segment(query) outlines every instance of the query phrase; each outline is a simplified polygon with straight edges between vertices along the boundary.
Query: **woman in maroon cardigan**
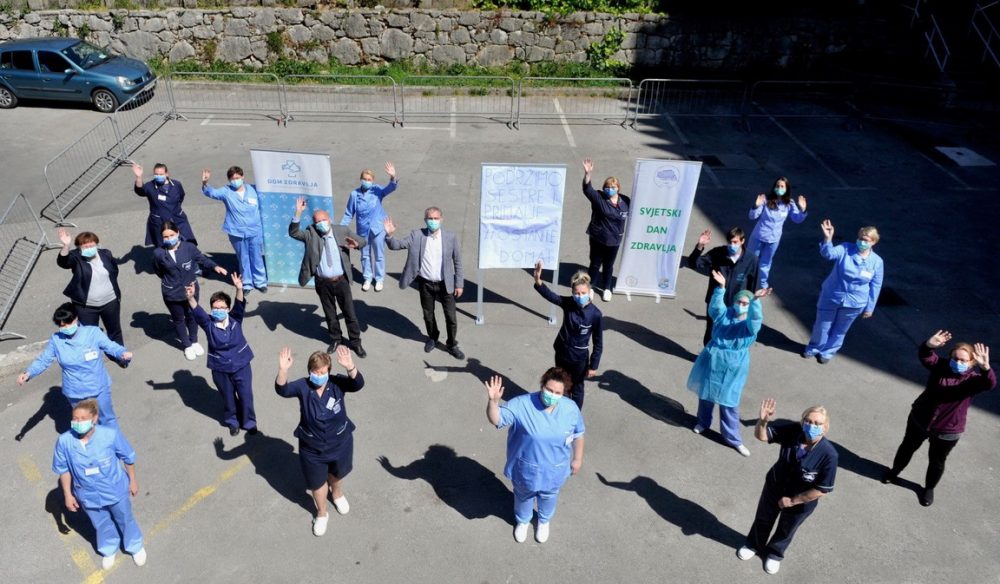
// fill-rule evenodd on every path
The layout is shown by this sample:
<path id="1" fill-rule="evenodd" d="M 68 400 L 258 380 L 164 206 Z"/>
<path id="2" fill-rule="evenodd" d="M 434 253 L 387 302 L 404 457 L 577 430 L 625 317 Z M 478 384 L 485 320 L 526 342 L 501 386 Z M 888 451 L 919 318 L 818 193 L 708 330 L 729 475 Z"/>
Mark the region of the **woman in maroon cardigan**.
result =
<path id="1" fill-rule="evenodd" d="M 967 413 L 974 395 L 993 389 L 997 384 L 996 373 L 990 368 L 988 347 L 983 344 L 958 343 L 950 350 L 950 361 L 944 361 L 935 350 L 946 344 L 953 336 L 947 331 L 939 330 L 920 346 L 918 352 L 921 363 L 931 372 L 925 389 L 913 403 L 902 442 L 898 448 L 891 468 L 882 479 L 883 483 L 894 482 L 925 440 L 929 440 L 929 460 L 924 491 L 920 496 L 921 505 L 930 506 L 934 500 L 934 489 L 943 475 L 947 456 L 957 443 L 965 429 Z"/>

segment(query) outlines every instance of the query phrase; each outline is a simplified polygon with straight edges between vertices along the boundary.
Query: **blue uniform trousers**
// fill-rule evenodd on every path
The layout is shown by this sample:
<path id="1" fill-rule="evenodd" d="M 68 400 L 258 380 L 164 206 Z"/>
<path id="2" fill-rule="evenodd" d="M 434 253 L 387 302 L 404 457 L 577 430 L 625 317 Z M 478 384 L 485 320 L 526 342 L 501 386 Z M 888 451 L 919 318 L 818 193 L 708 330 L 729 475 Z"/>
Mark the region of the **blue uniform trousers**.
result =
<path id="1" fill-rule="evenodd" d="M 247 237 L 228 235 L 240 264 L 240 268 L 245 290 L 252 288 L 262 288 L 267 286 L 267 279 L 263 251 L 263 236 L 259 235 Z"/>
<path id="2" fill-rule="evenodd" d="M 769 243 L 751 238 L 748 245 L 748 251 L 755 254 L 758 258 L 759 282 L 759 288 L 765 288 L 769 287 L 768 280 L 769 273 L 774 256 L 779 246 L 781 240 Z"/>
<path id="3" fill-rule="evenodd" d="M 747 537 L 746 546 L 760 553 L 781 561 L 784 557 L 784 552 L 790 544 L 797 530 L 805 519 L 814 511 L 818 502 L 814 501 L 785 509 L 780 509 L 777 504 L 782 495 L 776 486 L 772 484 L 770 480 L 766 480 L 759 501 L 753 525 Z M 777 527 L 771 536 L 771 531 L 777 520 Z"/>
<path id="4" fill-rule="evenodd" d="M 102 556 L 110 556 L 116 554 L 124 538 L 124 548 L 127 553 L 134 554 L 143 549 L 143 536 L 132 512 L 130 497 L 127 493 L 124 497 L 114 504 L 98 508 L 83 508 L 94 526 L 97 538 L 97 551 Z"/>
<path id="5" fill-rule="evenodd" d="M 367 240 L 367 246 L 361 250 L 361 265 L 364 281 L 370 281 L 373 279 L 376 281 L 383 281 L 385 276 L 385 242 L 386 234 L 384 231 L 377 234 L 369 234 Z M 374 257 L 374 273 L 372 268 L 373 260 Z"/>
<path id="6" fill-rule="evenodd" d="M 826 359 L 832 358 L 842 346 L 847 332 L 854 321 L 862 312 L 864 308 L 839 307 L 817 308 L 816 318 L 809 342 L 805 349 L 804 354 L 811 356 L 818 355 Z"/>
<path id="7" fill-rule="evenodd" d="M 110 390 L 100 392 L 95 396 L 89 396 L 97 400 L 99 412 L 98 417 L 98 422 L 100 425 L 118 429 L 119 427 L 112 403 Z M 81 398 L 75 399 L 67 398 L 70 404 L 73 409 L 79 402 L 90 398 Z"/>
<path id="8" fill-rule="evenodd" d="M 253 402 L 251 366 L 249 364 L 234 372 L 226 373 L 212 370 L 212 377 L 224 400 L 223 424 L 229 427 L 241 427 L 247 430 L 257 427 Z"/>
<path id="9" fill-rule="evenodd" d="M 533 491 L 521 488 L 517 483 L 513 483 L 514 505 L 515 518 L 517 523 L 530 523 L 533 513 L 535 503 L 537 499 L 538 517 L 538 523 L 548 523 L 554 514 L 558 499 L 559 489 L 544 491 Z"/>
<path id="10" fill-rule="evenodd" d="M 740 421 L 737 407 L 730 407 L 719 405 L 720 419 L 720 431 L 726 443 L 731 446 L 736 447 L 742 444 L 740 432 Z M 713 418 L 713 411 L 716 404 L 711 401 L 699 399 L 697 414 L 697 421 L 704 429 L 710 429 Z"/>

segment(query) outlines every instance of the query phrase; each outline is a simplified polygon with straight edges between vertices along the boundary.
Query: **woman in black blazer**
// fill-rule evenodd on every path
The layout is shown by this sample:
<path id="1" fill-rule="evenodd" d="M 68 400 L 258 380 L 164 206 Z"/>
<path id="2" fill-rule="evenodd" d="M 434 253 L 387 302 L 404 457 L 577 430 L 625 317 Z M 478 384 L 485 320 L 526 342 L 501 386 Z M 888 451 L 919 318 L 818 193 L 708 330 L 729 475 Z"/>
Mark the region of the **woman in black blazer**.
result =
<path id="1" fill-rule="evenodd" d="M 227 275 L 227 270 L 219 266 L 204 255 L 193 243 L 180 240 L 180 227 L 172 221 L 168 220 L 163 222 L 161 229 L 161 247 L 154 250 L 154 271 L 161 279 L 161 291 L 163 299 L 184 349 L 185 356 L 189 361 L 205 353 L 204 348 L 198 342 L 198 326 L 194 319 L 186 294 L 185 287 L 194 283 L 196 300 L 198 295 L 197 277 L 199 269 L 212 270 L 221 275 Z"/>
<path id="2" fill-rule="evenodd" d="M 80 323 L 84 325 L 99 326 L 99 322 L 103 323 L 106 334 L 112 341 L 124 346 L 120 317 L 120 304 L 121 294 L 118 283 L 118 263 L 110 251 L 99 248 L 99 237 L 91 232 L 81 232 L 73 240 L 68 230 L 61 227 L 57 233 L 63 246 L 57 257 L 57 266 L 72 271 L 72 279 L 63 292 L 75 305 Z M 71 250 L 71 244 L 77 247 Z"/>

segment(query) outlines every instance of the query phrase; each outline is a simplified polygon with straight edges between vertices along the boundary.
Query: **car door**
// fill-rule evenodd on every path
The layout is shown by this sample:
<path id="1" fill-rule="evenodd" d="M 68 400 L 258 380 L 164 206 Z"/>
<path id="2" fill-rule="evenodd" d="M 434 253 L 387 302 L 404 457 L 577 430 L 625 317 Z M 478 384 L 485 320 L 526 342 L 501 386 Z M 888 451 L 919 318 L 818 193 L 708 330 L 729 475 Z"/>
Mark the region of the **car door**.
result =
<path id="1" fill-rule="evenodd" d="M 19 97 L 28 98 L 38 96 L 41 88 L 41 83 L 35 67 L 32 51 L 28 50 L 8 50 L 0 54 L 0 79 Z"/>
<path id="2" fill-rule="evenodd" d="M 49 50 L 38 50 L 36 54 L 39 77 L 43 94 L 38 96 L 51 99 L 70 100 L 90 100 L 89 84 L 84 73 L 72 64 L 62 55 L 57 52 Z"/>

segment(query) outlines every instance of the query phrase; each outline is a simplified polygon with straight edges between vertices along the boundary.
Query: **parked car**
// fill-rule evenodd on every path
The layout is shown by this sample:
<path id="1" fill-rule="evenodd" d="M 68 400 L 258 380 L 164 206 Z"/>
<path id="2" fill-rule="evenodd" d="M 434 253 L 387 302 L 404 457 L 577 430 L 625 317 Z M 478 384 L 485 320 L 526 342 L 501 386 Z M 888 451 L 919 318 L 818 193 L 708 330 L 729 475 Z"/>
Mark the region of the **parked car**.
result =
<path id="1" fill-rule="evenodd" d="M 14 108 L 20 99 L 42 99 L 72 101 L 89 101 L 100 112 L 111 113 L 121 104 L 156 82 L 155 76 L 145 64 L 138 60 L 114 55 L 87 42 L 72 38 L 51 37 L 16 40 L 0 43 L 0 108 Z"/>

